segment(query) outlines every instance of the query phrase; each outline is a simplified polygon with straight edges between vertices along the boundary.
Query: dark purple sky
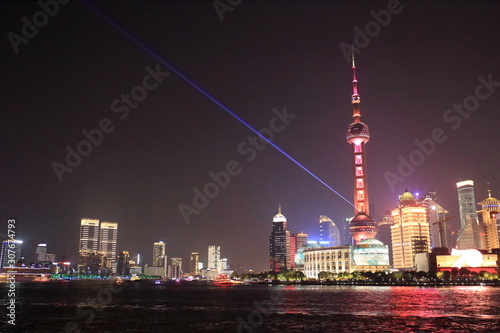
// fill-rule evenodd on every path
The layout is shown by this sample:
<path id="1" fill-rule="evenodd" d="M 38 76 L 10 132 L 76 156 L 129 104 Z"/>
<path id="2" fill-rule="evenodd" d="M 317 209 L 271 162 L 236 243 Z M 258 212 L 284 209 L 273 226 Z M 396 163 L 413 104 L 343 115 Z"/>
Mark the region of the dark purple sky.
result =
<path id="1" fill-rule="evenodd" d="M 209 244 L 218 244 L 228 261 L 261 270 L 268 268 L 269 240 L 272 220 L 280 201 L 291 232 L 304 231 L 317 238 L 319 215 L 326 214 L 335 221 L 352 216 L 352 207 L 268 145 L 249 163 L 237 147 L 254 134 L 172 72 L 122 121 L 110 106 L 113 101 L 143 82 L 147 66 L 154 68 L 159 63 L 77 0 L 61 6 L 56 14 L 15 54 L 7 33 L 21 34 L 24 15 L 30 20 L 41 9 L 37 2 L 2 1 L 1 124 L 1 233 L 6 233 L 8 217 L 16 217 L 18 237 L 25 241 L 24 256 L 33 260 L 36 243 L 44 242 L 59 255 L 76 259 L 80 218 L 87 217 L 119 223 L 118 250 L 142 251 L 150 258 L 154 240 L 165 240 L 169 257 L 182 257 L 187 263 L 190 251 L 199 251 L 205 263 Z M 369 12 L 387 9 L 387 1 L 244 1 L 219 19 L 211 1 L 99 2 L 96 4 L 255 128 L 268 127 L 275 108 L 297 115 L 276 137 L 274 142 L 348 199 L 352 198 L 351 148 L 345 141 L 345 131 L 351 120 L 351 69 L 338 45 L 353 42 L 356 27 L 365 31 L 365 25 L 375 19 Z M 371 140 L 367 146 L 369 190 L 376 217 L 397 204 L 397 195 L 408 189 L 424 192 L 437 188 L 440 203 L 458 217 L 456 182 L 461 178 L 476 181 L 476 200 L 484 199 L 488 186 L 499 198 L 500 86 L 480 90 L 480 94 L 490 93 L 466 119 L 453 113 L 451 122 L 443 121 L 446 110 L 466 101 L 473 103 L 479 75 L 500 83 L 499 3 L 495 1 L 403 1 L 387 26 L 380 29 L 356 56 L 363 121 L 371 127 Z M 224 170 L 228 161 L 237 160 L 243 170 L 186 225 L 177 207 L 182 203 L 192 205 L 193 191 L 211 181 L 208 172 Z M 115 128 L 76 168 L 59 182 L 51 165 L 55 161 L 64 163 L 67 146 L 75 148 L 84 137 L 81 131 L 97 128 L 101 119 L 110 118 Z M 386 172 L 397 173 L 400 155 L 407 159 L 416 148 L 414 141 L 428 139 L 435 128 L 441 128 L 448 138 L 392 191 L 384 176 Z"/>

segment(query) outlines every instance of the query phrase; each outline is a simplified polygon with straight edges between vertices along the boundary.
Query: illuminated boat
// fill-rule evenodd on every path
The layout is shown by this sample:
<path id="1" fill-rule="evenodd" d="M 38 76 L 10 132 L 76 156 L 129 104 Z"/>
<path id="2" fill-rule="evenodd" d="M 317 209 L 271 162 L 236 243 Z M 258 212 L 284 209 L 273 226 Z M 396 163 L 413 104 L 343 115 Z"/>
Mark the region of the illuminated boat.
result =
<path id="1" fill-rule="evenodd" d="M 214 281 L 214 285 L 219 286 L 231 286 L 235 285 L 236 281 L 231 280 L 228 276 L 227 274 L 218 274 Z"/>
<path id="2" fill-rule="evenodd" d="M 33 282 L 46 282 L 50 281 L 49 277 L 45 276 L 47 275 L 42 274 L 41 276 L 37 276 L 33 278 Z"/>

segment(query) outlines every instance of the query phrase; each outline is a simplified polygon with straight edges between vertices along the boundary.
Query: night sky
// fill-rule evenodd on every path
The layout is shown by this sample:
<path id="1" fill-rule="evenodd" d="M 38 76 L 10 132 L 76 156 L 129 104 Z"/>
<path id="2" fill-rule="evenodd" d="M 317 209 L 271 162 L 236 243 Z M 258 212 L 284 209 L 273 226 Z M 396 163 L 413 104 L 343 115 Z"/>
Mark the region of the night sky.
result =
<path id="1" fill-rule="evenodd" d="M 148 65 L 154 72 L 159 62 L 103 20 L 82 2 L 74 0 L 65 5 L 25 43 L 20 43 L 16 54 L 7 33 L 22 34 L 24 15 L 30 22 L 41 7 L 36 1 L 1 1 L 1 162 L 0 233 L 7 233 L 7 218 L 16 218 L 18 238 L 24 240 L 23 256 L 33 261 L 36 243 L 47 243 L 49 249 L 76 261 L 80 219 L 86 217 L 119 223 L 118 251 L 144 252 L 150 260 L 154 241 L 165 240 L 168 257 L 183 257 L 186 271 L 190 251 L 198 251 L 206 264 L 207 245 L 220 244 L 223 257 L 258 271 L 268 269 L 269 237 L 279 201 L 291 232 L 304 231 L 317 240 L 319 234 L 318 215 L 326 215 L 336 221 L 353 216 L 352 207 L 268 144 L 249 163 L 250 153 L 241 154 L 237 148 L 256 135 L 162 64 L 158 70 L 170 73 L 134 107 L 111 103 L 144 82 Z M 296 116 L 275 137 L 274 142 L 342 195 L 352 201 L 352 153 L 344 134 L 351 121 L 351 67 L 339 45 L 355 43 L 362 119 L 371 129 L 371 139 L 367 146 L 369 192 L 375 219 L 394 207 L 405 188 L 422 193 L 437 188 L 439 202 L 458 218 L 457 180 L 474 179 L 477 202 L 485 198 L 489 187 L 494 197 L 500 197 L 500 82 L 500 22 L 498 1 L 401 1 L 386 27 L 370 31 L 369 41 L 355 41 L 356 27 L 363 32 L 366 24 L 375 20 L 371 11 L 387 10 L 388 1 L 244 1 L 219 16 L 211 1 L 102 1 L 96 5 L 256 129 L 268 128 L 277 110 Z M 193 188 L 201 189 L 212 180 L 208 173 L 225 170 L 228 162 L 235 160 L 242 170 L 186 225 L 178 207 L 182 203 L 193 207 Z M 64 165 L 68 146 L 74 149 L 85 137 L 82 131 L 97 129 L 104 118 L 114 131 L 103 134 L 102 142 L 59 182 L 52 165 L 54 161 Z M 437 127 L 446 136 L 412 173 L 391 188 L 386 179 L 387 171 L 398 175 L 399 155 L 406 159 L 417 149 L 415 140 L 428 140 Z M 459 113 L 448 111 L 466 100 L 475 111 Z M 474 98 L 481 77 L 494 83 L 487 88 L 479 88 L 482 100 Z M 459 220 L 452 221 L 456 231 Z"/>

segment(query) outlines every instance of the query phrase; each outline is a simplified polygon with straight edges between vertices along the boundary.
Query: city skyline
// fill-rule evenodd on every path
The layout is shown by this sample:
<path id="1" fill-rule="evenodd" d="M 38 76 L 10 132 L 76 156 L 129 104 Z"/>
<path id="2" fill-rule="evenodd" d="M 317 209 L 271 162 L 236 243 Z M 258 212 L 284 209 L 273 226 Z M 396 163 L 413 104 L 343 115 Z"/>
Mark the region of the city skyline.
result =
<path id="1" fill-rule="evenodd" d="M 119 221 L 120 231 L 116 251 L 145 252 L 150 262 L 152 242 L 164 239 L 168 258 L 182 257 L 187 264 L 190 253 L 197 250 L 204 257 L 207 245 L 219 244 L 231 261 L 260 271 L 267 268 L 270 221 L 281 201 L 291 230 L 319 238 L 318 215 L 327 215 L 336 223 L 352 216 L 352 207 L 269 146 L 253 155 L 239 153 L 238 147 L 254 134 L 234 120 L 172 73 L 154 81 L 152 71 L 171 72 L 114 30 L 78 1 L 61 7 L 59 13 L 26 44 L 19 45 L 19 54 L 14 53 L 8 39 L 3 37 L 1 151 L 5 161 L 0 172 L 4 190 L 1 198 L 2 234 L 6 234 L 6 219 L 16 217 L 16 237 L 23 240 L 23 256 L 34 257 L 36 245 L 45 242 L 56 254 L 78 259 L 78 223 L 84 217 L 98 216 L 102 221 Z M 457 233 L 460 226 L 455 182 L 473 179 L 477 201 L 487 198 L 487 189 L 500 198 L 499 156 L 485 154 L 484 147 L 497 152 L 500 143 L 499 116 L 500 94 L 498 64 L 498 4 L 490 0 L 472 3 L 435 3 L 401 2 L 400 11 L 361 47 L 362 37 L 355 38 L 368 22 L 378 22 L 373 15 L 387 9 L 387 2 L 324 3 L 314 6 L 300 2 L 290 5 L 258 2 L 241 4 L 221 22 L 210 3 L 187 4 L 179 2 L 117 5 L 99 2 L 101 8 L 160 53 L 257 129 L 268 128 L 278 113 L 296 116 L 274 134 L 274 142 L 350 201 L 352 196 L 351 149 L 343 140 L 351 106 L 347 99 L 351 74 L 341 43 L 354 44 L 363 98 L 363 117 L 375 134 L 367 152 L 371 202 L 376 210 L 375 221 L 397 204 L 398 195 L 408 188 L 411 193 L 438 190 L 438 202 L 456 217 L 448 222 Z M 74 150 L 82 140 L 106 118 L 113 119 L 113 133 L 103 133 L 102 142 L 92 147 L 92 152 L 59 181 L 51 164 L 65 161 L 68 146 Z M 241 167 L 198 214 L 192 215 L 187 225 L 178 208 L 183 203 L 193 206 L 194 189 L 202 189 L 234 159 Z M 40 8 L 36 2 L 7 2 L 1 6 L 4 31 L 21 32 L 23 16 L 31 17 Z M 126 120 L 124 111 L 114 112 L 110 104 L 143 82 L 156 87 L 135 107 L 129 107 Z M 424 160 L 399 172 L 400 158 Z M 468 111 L 478 91 L 482 96 L 475 111 Z M 440 143 L 443 136 L 432 134 L 439 127 L 448 138 Z M 386 180 L 388 172 L 405 179 Z"/>

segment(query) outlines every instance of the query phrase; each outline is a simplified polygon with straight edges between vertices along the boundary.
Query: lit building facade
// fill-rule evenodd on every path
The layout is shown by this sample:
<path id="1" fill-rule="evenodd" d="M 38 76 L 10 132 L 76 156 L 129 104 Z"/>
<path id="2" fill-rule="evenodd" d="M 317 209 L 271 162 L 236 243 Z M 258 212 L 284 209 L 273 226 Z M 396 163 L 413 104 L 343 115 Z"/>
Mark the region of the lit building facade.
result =
<path id="1" fill-rule="evenodd" d="M 290 237 L 290 255 L 288 258 L 288 265 L 289 269 L 294 269 L 295 267 L 295 255 L 297 251 L 297 239 L 296 234 L 291 234 Z"/>
<path id="2" fill-rule="evenodd" d="M 322 271 L 336 273 L 351 273 L 353 266 L 350 253 L 351 253 L 351 246 L 339 246 L 341 247 L 329 248 L 318 248 L 304 249 L 303 253 L 304 259 L 304 273 L 307 278 L 318 278 L 318 274 Z"/>
<path id="3" fill-rule="evenodd" d="M 356 68 L 354 60 L 354 52 L 352 58 L 353 82 L 352 80 L 353 93 L 351 97 L 351 101 L 353 108 L 353 121 L 348 127 L 346 135 L 347 142 L 353 146 L 353 162 L 354 166 L 353 170 L 354 178 L 354 210 L 355 216 L 350 222 L 350 232 L 353 239 L 356 244 L 365 239 L 370 239 L 375 237 L 376 233 L 376 222 L 369 216 L 369 204 L 366 163 L 366 158 L 365 147 L 370 138 L 369 128 L 365 123 L 361 122 L 360 103 L 360 96 L 358 92 L 356 73 Z"/>
<path id="4" fill-rule="evenodd" d="M 81 219 L 80 232 L 80 241 L 79 250 L 86 250 L 99 251 L 99 219 L 92 219 L 84 218 Z"/>
<path id="5" fill-rule="evenodd" d="M 436 202 L 437 198 L 437 193 L 435 190 L 430 192 L 424 197 L 423 202 L 427 212 L 428 222 L 430 227 L 431 245 L 432 248 L 436 247 L 447 248 L 449 247 L 448 242 L 448 228 L 447 221 L 450 219 L 446 216 L 450 213 Z"/>
<path id="6" fill-rule="evenodd" d="M 199 252 L 191 252 L 190 259 L 190 274 L 193 276 L 199 275 L 199 267 L 198 269 L 199 263 Z"/>
<path id="7" fill-rule="evenodd" d="M 118 223 L 110 222 L 101 222 L 99 232 L 99 251 L 102 252 L 103 258 L 103 262 L 102 266 L 109 269 L 114 270 L 116 262 L 116 251 L 117 241 L 118 227 Z"/>
<path id="8" fill-rule="evenodd" d="M 308 241 L 308 234 L 304 233 L 297 233 L 296 235 L 295 233 L 296 239 L 296 246 L 297 250 L 306 246 Z"/>
<path id="9" fill-rule="evenodd" d="M 337 274 L 342 273 L 352 273 L 356 271 L 364 272 L 367 271 L 389 271 L 389 263 L 388 250 L 387 246 L 375 239 L 366 239 L 355 245 L 347 245 L 335 247 L 313 248 L 307 248 L 303 250 L 303 271 L 307 278 L 317 279 L 320 272 L 328 272 Z M 299 263 L 301 258 L 298 258 Z"/>
<path id="10" fill-rule="evenodd" d="M 21 250 L 23 242 L 22 240 L 16 240 L 11 239 L 2 241 L 2 246 L 0 256 L 0 261 L 1 269 L 8 268 L 12 266 L 15 267 L 17 263 L 21 258 Z"/>
<path id="11" fill-rule="evenodd" d="M 389 266 L 393 266 L 392 243 L 391 232 L 391 228 L 394 224 L 392 213 L 389 209 L 382 217 L 382 220 L 378 222 L 377 229 L 377 234 L 376 238 L 384 244 L 388 245 L 389 255 Z"/>
<path id="12" fill-rule="evenodd" d="M 178 278 L 182 277 L 182 259 L 180 258 L 171 258 L 171 263 L 168 267 L 168 271 L 167 276 L 170 278 Z"/>
<path id="13" fill-rule="evenodd" d="M 488 190 L 488 197 L 478 204 L 483 208 L 477 212 L 479 225 L 482 226 L 485 232 L 485 249 L 490 252 L 494 249 L 500 248 L 497 224 L 497 216 L 500 212 L 500 200 L 497 199 L 491 196 L 491 192 L 492 191 Z"/>
<path id="14" fill-rule="evenodd" d="M 393 256 L 393 267 L 400 269 L 413 269 L 415 265 L 415 255 L 418 253 L 426 253 L 430 252 L 430 229 L 428 221 L 426 208 L 423 203 L 415 201 L 414 195 L 407 191 L 400 196 L 399 204 L 397 208 L 392 211 L 392 216 L 394 225 L 391 226 L 392 252 Z"/>
<path id="15" fill-rule="evenodd" d="M 324 215 L 319 216 L 320 236 L 320 241 L 328 241 L 330 246 L 341 246 L 340 237 L 340 233 L 338 228 L 336 225 L 331 219 Z"/>
<path id="16" fill-rule="evenodd" d="M 116 273 L 122 276 L 126 276 L 131 274 L 130 269 L 130 255 L 128 251 L 123 251 L 119 253 L 118 257 Z"/>
<path id="17" fill-rule="evenodd" d="M 154 243 L 153 250 L 153 266 L 156 267 L 166 267 L 166 261 L 167 259 L 165 249 L 165 244 L 163 241 L 159 241 Z"/>
<path id="18" fill-rule="evenodd" d="M 270 266 L 271 270 L 277 272 L 286 270 L 291 268 L 289 263 L 291 255 L 290 242 L 290 233 L 287 229 L 287 220 L 285 216 L 281 213 L 281 204 L 278 208 L 278 213 L 273 219 L 273 227 L 272 232 L 270 238 Z"/>
<path id="19" fill-rule="evenodd" d="M 42 243 L 37 245 L 35 255 L 35 262 L 41 262 L 46 261 L 47 247 L 47 245 Z"/>
<path id="20" fill-rule="evenodd" d="M 465 250 L 468 249 L 483 249 L 486 247 L 484 233 L 483 226 L 479 224 L 477 213 L 474 189 L 474 182 L 471 180 L 456 182 L 458 195 L 460 215 L 461 228 L 458 235 L 457 244 L 457 249 Z"/>
<path id="21" fill-rule="evenodd" d="M 220 256 L 220 246 L 216 245 L 212 245 L 208 246 L 208 260 L 207 267 L 209 270 L 218 272 L 219 270 L 219 261 L 221 257 Z"/>

